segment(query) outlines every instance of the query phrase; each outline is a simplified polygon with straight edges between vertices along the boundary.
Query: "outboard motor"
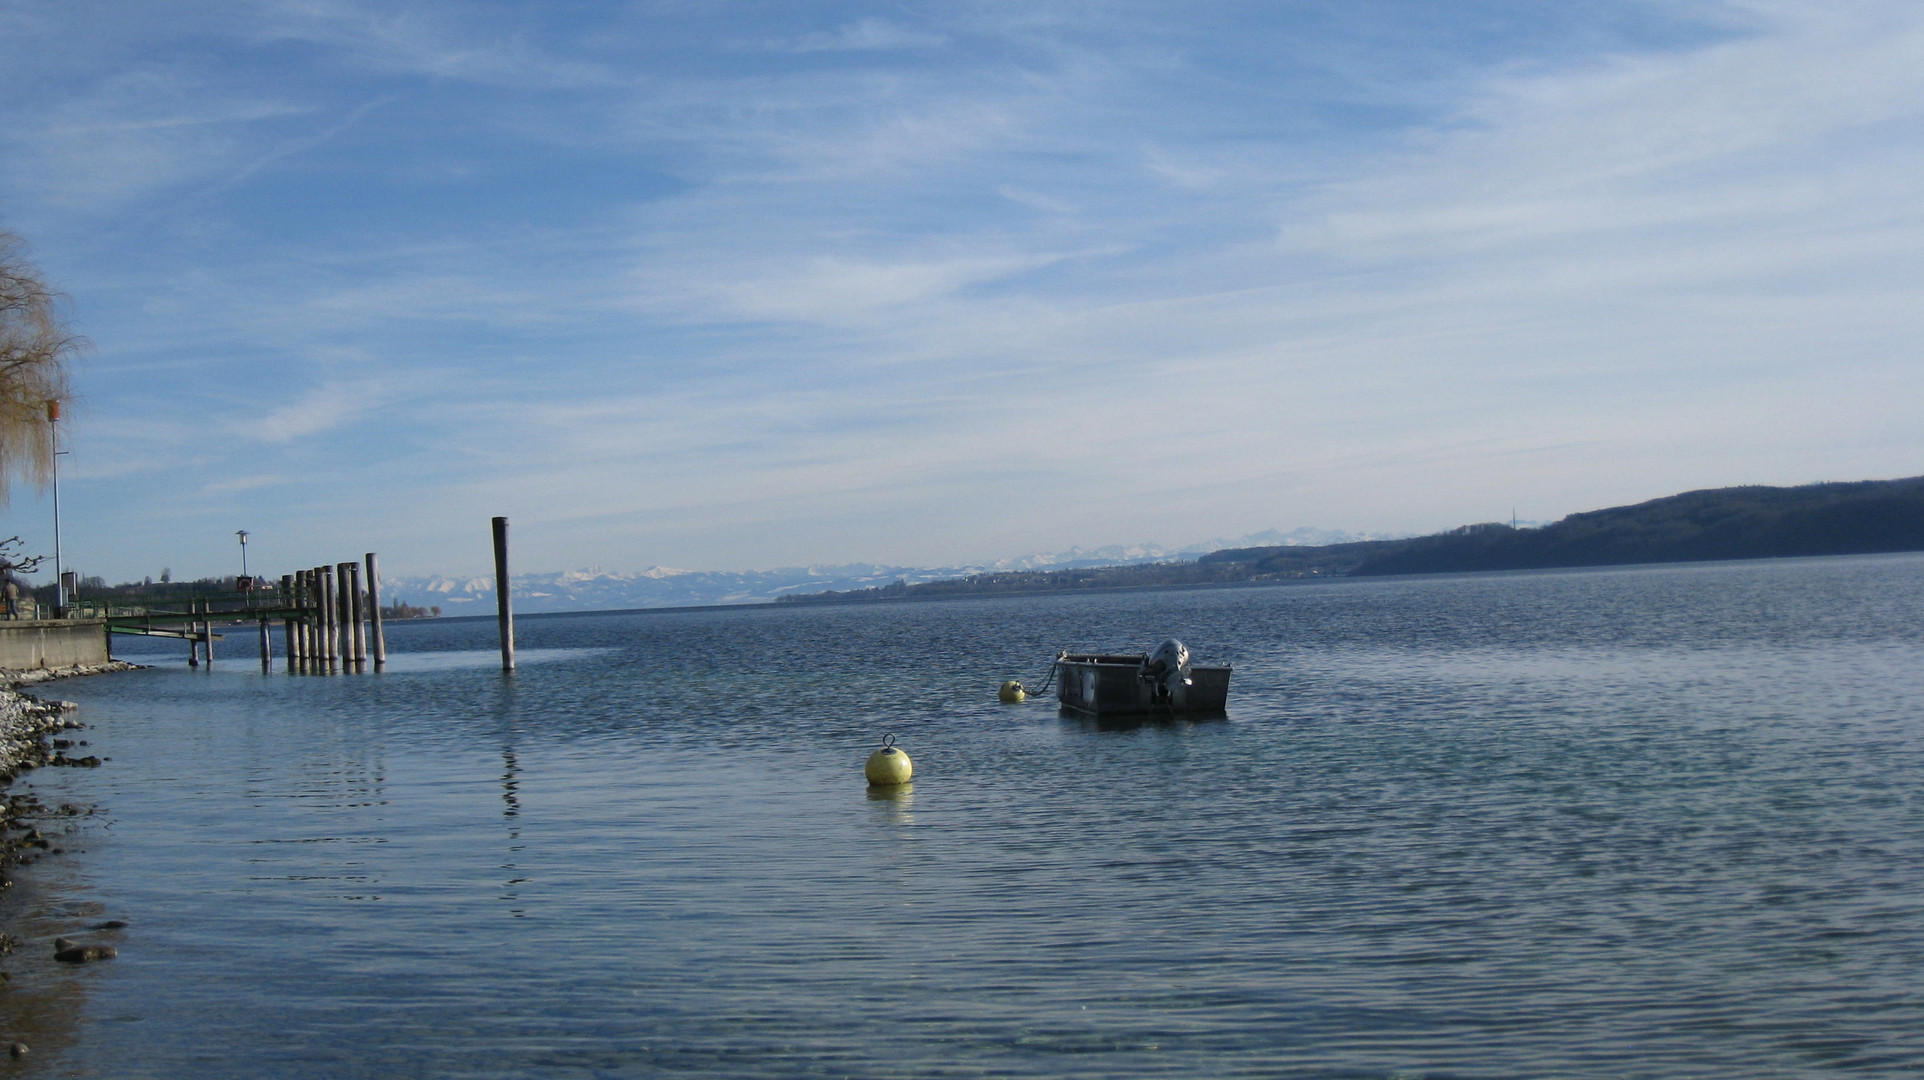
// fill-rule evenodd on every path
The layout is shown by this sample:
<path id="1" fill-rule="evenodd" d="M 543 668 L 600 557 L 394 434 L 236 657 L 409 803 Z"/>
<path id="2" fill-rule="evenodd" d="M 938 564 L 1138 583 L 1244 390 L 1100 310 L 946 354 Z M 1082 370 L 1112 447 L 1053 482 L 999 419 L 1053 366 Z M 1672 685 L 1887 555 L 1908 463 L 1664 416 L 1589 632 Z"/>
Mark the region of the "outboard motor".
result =
<path id="1" fill-rule="evenodd" d="M 1186 645 L 1174 638 L 1163 641 L 1150 655 L 1144 665 L 1143 677 L 1157 684 L 1154 694 L 1155 700 L 1174 709 L 1186 708 L 1186 693 L 1191 684 L 1191 655 Z"/>

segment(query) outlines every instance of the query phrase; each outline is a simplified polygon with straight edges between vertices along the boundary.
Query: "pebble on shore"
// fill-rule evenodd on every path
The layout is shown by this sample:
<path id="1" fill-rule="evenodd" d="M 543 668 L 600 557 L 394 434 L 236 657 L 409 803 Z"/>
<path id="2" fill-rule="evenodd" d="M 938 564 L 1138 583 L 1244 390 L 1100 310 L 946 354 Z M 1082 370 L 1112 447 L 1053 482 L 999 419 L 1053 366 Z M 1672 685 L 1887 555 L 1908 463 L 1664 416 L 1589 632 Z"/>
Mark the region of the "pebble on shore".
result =
<path id="1" fill-rule="evenodd" d="M 58 948 L 54 954 L 54 959 L 59 962 L 76 964 L 103 959 L 111 959 L 117 956 L 117 951 L 113 946 L 69 943 L 66 948 Z"/>

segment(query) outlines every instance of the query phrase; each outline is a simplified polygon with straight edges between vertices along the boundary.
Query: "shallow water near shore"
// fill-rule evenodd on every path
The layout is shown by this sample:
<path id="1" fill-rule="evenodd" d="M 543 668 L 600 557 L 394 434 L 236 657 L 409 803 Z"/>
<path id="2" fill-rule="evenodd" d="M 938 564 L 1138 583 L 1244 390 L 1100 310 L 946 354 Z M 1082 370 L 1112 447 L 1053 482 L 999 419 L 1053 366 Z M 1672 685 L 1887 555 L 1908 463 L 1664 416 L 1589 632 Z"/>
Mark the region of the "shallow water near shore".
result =
<path id="1" fill-rule="evenodd" d="M 48 993 L 72 1012 L 70 1037 L 11 1067 L 48 1077 L 1157 1076 L 1463 1077 L 1908 1076 L 1924 1065 L 1924 557 L 1894 556 L 934 603 L 525 618 L 517 673 L 499 673 L 490 620 L 392 625 L 393 667 L 376 677 L 262 675 L 248 633 L 229 636 L 212 671 L 191 671 L 174 642 L 158 668 L 43 687 L 78 702 L 99 770 L 39 770 L 29 780 L 45 799 L 98 803 L 45 876 L 40 927 L 124 919 L 117 960 L 72 969 L 16 954 L 13 994 Z M 1002 678 L 1039 680 L 1056 648 L 1144 648 L 1170 634 L 1235 669 L 1226 719 L 1102 725 L 994 700 Z M 861 760 L 888 731 L 914 756 L 913 787 L 884 797 L 865 788 Z"/>

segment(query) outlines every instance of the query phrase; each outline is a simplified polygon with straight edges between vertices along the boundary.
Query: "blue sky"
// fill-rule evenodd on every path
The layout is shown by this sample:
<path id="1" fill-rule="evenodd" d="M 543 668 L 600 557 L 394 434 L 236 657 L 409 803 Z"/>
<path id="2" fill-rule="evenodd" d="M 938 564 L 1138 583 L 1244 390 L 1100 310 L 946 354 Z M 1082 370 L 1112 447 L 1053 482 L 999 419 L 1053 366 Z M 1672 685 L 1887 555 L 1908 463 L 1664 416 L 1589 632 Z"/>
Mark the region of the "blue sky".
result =
<path id="1" fill-rule="evenodd" d="M 1510 516 L 1538 519 L 1699 487 L 1923 474 L 1924 334 L 1924 7 L 1893 2 L 872 3 L 112 3 L 0 0 L 0 223 L 26 236 L 94 346 L 81 364 L 62 487 L 67 562 L 111 579 L 234 572 L 234 529 L 251 530 L 255 567 L 281 571 L 378 549 L 391 573 L 486 571 L 488 516 L 514 519 L 518 569 L 741 569 L 861 560 L 927 566 L 1145 539 L 1171 544 L 1299 525 L 1403 533 Z M 46 548 L 48 500 L 20 490 L 3 526 Z"/>

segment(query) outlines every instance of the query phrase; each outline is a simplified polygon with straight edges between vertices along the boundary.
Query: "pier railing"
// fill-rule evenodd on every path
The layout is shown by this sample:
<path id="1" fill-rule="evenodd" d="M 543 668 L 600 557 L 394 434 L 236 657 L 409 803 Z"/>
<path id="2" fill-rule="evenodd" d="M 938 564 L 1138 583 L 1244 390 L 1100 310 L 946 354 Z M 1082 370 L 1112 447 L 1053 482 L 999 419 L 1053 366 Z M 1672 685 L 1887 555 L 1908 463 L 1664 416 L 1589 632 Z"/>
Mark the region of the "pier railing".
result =
<path id="1" fill-rule="evenodd" d="M 243 588 L 173 587 L 149 595 L 125 594 L 96 598 L 76 597 L 63 613 L 66 617 L 104 620 L 107 632 L 184 639 L 189 643 L 189 665 L 212 662 L 217 625 L 256 623 L 262 667 L 272 662 L 271 625 L 280 624 L 290 671 L 362 671 L 371 662 L 378 672 L 386 662 L 376 554 L 369 552 L 364 559 L 319 566 L 272 578 L 240 578 Z"/>
<path id="2" fill-rule="evenodd" d="M 218 590 L 94 598 L 77 597 L 68 605 L 69 618 L 128 618 L 132 617 L 206 614 L 218 619 L 224 615 L 245 619 L 257 618 L 263 612 L 276 612 L 295 608 L 294 597 L 283 597 L 277 587 L 246 591 Z"/>
<path id="3" fill-rule="evenodd" d="M 147 616 L 164 617 L 210 614 L 217 618 L 255 619 L 265 612 L 280 612 L 299 608 L 300 602 L 296 596 L 284 594 L 277 583 L 267 583 L 250 590 L 207 588 L 185 588 L 147 594 L 116 594 L 99 597 L 72 596 L 66 609 L 24 598 L 17 606 L 15 619 L 24 620 L 133 618 Z"/>

